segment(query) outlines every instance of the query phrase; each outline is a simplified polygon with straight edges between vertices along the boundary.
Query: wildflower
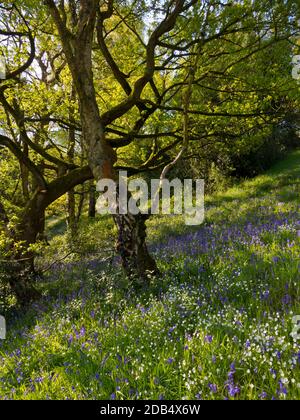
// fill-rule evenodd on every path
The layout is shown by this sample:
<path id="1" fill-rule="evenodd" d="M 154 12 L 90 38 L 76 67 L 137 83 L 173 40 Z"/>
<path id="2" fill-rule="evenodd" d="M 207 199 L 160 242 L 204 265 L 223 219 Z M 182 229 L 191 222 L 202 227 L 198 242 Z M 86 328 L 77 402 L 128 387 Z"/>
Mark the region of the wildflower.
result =
<path id="1" fill-rule="evenodd" d="M 228 387 L 228 392 L 231 397 L 234 397 L 240 393 L 240 388 L 237 386 L 233 384 L 229 384 Z"/>
<path id="2" fill-rule="evenodd" d="M 292 300 L 290 295 L 289 294 L 285 294 L 283 298 L 282 297 L 282 301 L 283 305 L 290 305 Z"/>
<path id="3" fill-rule="evenodd" d="M 215 384 L 210 383 L 208 386 L 210 390 L 212 393 L 216 393 L 217 391 L 217 385 Z"/>
<path id="4" fill-rule="evenodd" d="M 262 293 L 261 294 L 261 300 L 266 300 L 268 299 L 270 295 L 270 291 L 268 290 L 267 290 Z"/>
<path id="5" fill-rule="evenodd" d="M 259 393 L 259 398 L 263 400 L 267 398 L 267 394 L 264 390 L 260 395 Z"/>
<path id="6" fill-rule="evenodd" d="M 172 333 L 176 328 L 176 326 L 174 326 L 170 328 L 168 332 L 168 335 L 171 335 Z"/>
<path id="7" fill-rule="evenodd" d="M 284 385 L 283 381 L 280 378 L 279 383 L 279 390 L 277 392 L 278 395 L 282 395 L 286 396 L 288 392 L 287 393 L 287 389 Z"/>
<path id="8" fill-rule="evenodd" d="M 234 382 L 234 376 L 236 371 L 235 367 L 235 363 L 233 362 L 230 366 L 230 370 L 227 376 L 228 378 L 228 379 L 225 383 L 227 389 L 230 397 L 234 397 L 240 393 L 240 389 Z"/>
<path id="9" fill-rule="evenodd" d="M 129 396 L 131 396 L 131 397 L 135 395 L 136 395 L 137 397 L 138 393 L 136 390 L 132 389 L 130 389 L 129 392 Z"/>
<path id="10" fill-rule="evenodd" d="M 233 362 L 230 366 L 230 370 L 233 372 L 235 372 L 235 363 Z"/>

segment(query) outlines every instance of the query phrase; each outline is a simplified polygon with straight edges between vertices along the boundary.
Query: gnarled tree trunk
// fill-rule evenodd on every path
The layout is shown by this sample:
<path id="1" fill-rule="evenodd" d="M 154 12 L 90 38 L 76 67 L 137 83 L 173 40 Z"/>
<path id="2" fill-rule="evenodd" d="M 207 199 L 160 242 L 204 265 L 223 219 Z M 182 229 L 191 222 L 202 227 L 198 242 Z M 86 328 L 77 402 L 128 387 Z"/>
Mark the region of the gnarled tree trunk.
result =
<path id="1" fill-rule="evenodd" d="M 82 135 L 88 154 L 88 162 L 97 183 L 103 178 L 117 181 L 117 175 L 114 169 L 114 165 L 117 159 L 116 152 L 106 140 L 105 129 L 108 123 L 107 119 L 101 117 L 97 102 L 92 67 L 92 49 L 96 24 L 101 26 L 107 13 L 111 16 L 113 3 L 109 0 L 107 12 L 101 12 L 97 1 L 89 0 L 80 2 L 80 12 L 73 23 L 76 23 L 76 35 L 71 35 L 61 17 L 60 12 L 53 0 L 45 0 L 56 25 L 61 39 L 64 51 L 76 90 L 79 103 Z M 118 231 L 118 241 L 117 248 L 121 256 L 123 264 L 127 274 L 134 275 L 140 278 L 146 278 L 148 271 L 157 272 L 156 264 L 148 252 L 145 240 L 146 234 L 145 218 L 140 215 L 127 214 L 127 215 L 118 214 L 114 218 Z M 135 85 L 135 94 L 129 95 L 125 101 L 114 108 L 114 119 L 128 111 L 139 101 L 139 96 L 151 77 L 149 70 Z M 153 49 L 149 48 L 150 54 Z M 167 21 L 167 30 L 169 23 Z"/>
<path id="2" fill-rule="evenodd" d="M 114 220 L 118 229 L 117 250 L 121 256 L 123 268 L 128 276 L 135 279 L 138 284 L 143 284 L 148 283 L 151 275 L 158 274 L 158 269 L 155 261 L 148 251 L 146 243 L 146 222 L 148 215 L 139 214 L 135 216 L 129 213 L 125 215 L 121 214 L 114 215 Z"/>

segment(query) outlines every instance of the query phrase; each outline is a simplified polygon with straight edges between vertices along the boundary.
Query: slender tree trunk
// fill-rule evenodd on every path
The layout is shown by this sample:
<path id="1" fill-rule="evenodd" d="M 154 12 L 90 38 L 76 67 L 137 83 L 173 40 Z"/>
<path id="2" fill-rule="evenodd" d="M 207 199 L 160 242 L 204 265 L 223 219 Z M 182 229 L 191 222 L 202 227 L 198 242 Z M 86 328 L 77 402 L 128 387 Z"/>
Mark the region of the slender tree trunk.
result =
<path id="1" fill-rule="evenodd" d="M 75 192 L 72 188 L 67 194 L 67 226 L 69 231 L 71 235 L 71 241 L 73 241 L 76 235 L 78 226 L 76 216 L 76 205 Z M 72 126 L 69 130 L 68 143 L 68 148 L 67 155 L 69 163 L 74 163 L 75 149 L 75 144 L 76 138 L 75 134 L 75 130 Z M 71 104 L 69 110 L 69 118 L 71 123 L 75 125 L 74 113 L 75 112 L 73 103 L 76 98 L 76 91 L 74 85 L 72 85 L 70 98 Z"/>
<path id="2" fill-rule="evenodd" d="M 73 239 L 76 234 L 77 229 L 76 218 L 76 214 L 75 207 L 76 203 L 75 199 L 74 188 L 67 193 L 67 227 Z"/>
<path id="3" fill-rule="evenodd" d="M 76 225 L 78 226 L 79 224 L 83 209 L 85 201 L 85 194 L 86 196 L 85 190 L 85 186 L 83 185 L 81 185 L 80 192 L 80 194 L 77 207 L 76 220 Z"/>
<path id="4" fill-rule="evenodd" d="M 89 218 L 95 218 L 96 214 L 96 188 L 93 181 L 90 183 L 89 192 L 89 207 L 88 214 Z"/>

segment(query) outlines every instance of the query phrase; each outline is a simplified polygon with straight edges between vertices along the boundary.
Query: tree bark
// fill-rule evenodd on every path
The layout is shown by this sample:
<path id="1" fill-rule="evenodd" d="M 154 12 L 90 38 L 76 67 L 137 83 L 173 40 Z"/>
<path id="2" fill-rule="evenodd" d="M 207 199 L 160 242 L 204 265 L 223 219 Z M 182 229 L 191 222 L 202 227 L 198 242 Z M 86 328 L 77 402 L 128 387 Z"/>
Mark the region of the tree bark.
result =
<path id="1" fill-rule="evenodd" d="M 76 211 L 75 207 L 76 203 L 75 199 L 74 188 L 67 193 L 67 227 L 70 233 L 72 238 L 74 238 L 76 234 L 77 230 L 76 215 Z"/>
<path id="2" fill-rule="evenodd" d="M 146 221 L 149 215 L 141 215 L 143 214 L 133 215 L 129 213 L 125 215 L 118 214 L 113 217 L 118 230 L 118 236 L 116 248 L 120 255 L 122 260 L 122 265 L 127 275 L 131 278 L 135 280 L 136 284 L 142 286 L 149 283 L 150 277 L 159 273 L 156 263 L 152 256 L 149 254 L 146 242 Z"/>
<path id="3" fill-rule="evenodd" d="M 67 220 L 67 226 L 71 236 L 72 243 L 76 235 L 78 226 L 77 222 L 76 213 L 76 205 L 75 192 L 73 187 L 67 194 L 67 213 L 68 211 Z M 68 142 L 68 148 L 67 155 L 69 163 L 74 164 L 75 150 L 76 137 L 75 133 L 75 129 L 73 127 L 69 129 Z M 71 123 L 75 126 L 74 113 L 75 112 L 73 104 L 76 98 L 76 93 L 74 85 L 72 85 L 70 97 L 71 104 L 69 108 L 69 118 Z"/>
<path id="4" fill-rule="evenodd" d="M 96 214 L 96 190 L 95 186 L 93 182 L 91 182 L 89 190 L 89 207 L 88 214 L 89 218 L 95 218 Z"/>
<path id="5" fill-rule="evenodd" d="M 21 175 L 22 185 L 23 196 L 26 201 L 29 200 L 29 171 L 27 167 L 22 163 L 20 163 L 20 171 Z M 23 152 L 28 158 L 28 145 L 24 144 L 23 151 Z"/>
<path id="6" fill-rule="evenodd" d="M 78 227 L 80 220 L 85 201 L 85 194 L 86 196 L 85 190 L 85 186 L 83 185 L 81 185 L 79 193 L 80 194 L 77 207 L 76 220 L 76 224 Z"/>

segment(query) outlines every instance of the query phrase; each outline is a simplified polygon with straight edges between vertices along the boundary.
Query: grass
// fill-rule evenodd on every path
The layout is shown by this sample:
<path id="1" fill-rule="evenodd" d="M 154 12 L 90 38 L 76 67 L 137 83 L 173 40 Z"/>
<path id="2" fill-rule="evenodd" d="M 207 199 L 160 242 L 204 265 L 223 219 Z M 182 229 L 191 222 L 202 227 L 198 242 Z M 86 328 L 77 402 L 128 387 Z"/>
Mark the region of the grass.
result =
<path id="1" fill-rule="evenodd" d="M 294 316 L 299 315 L 300 237 L 300 151 L 294 153 L 263 175 L 239 184 L 225 192 L 206 198 L 206 222 L 198 227 L 187 227 L 180 216 L 157 216 L 148 222 L 150 247 L 163 274 L 157 279 L 152 279 L 150 290 L 136 292 L 125 278 L 114 260 L 106 260 L 103 255 L 94 254 L 101 245 L 110 249 L 113 227 L 110 221 L 99 218 L 90 225 L 84 224 L 77 247 L 86 251 L 83 259 L 81 251 L 76 258 L 53 265 L 40 287 L 44 292 L 44 298 L 24 314 L 12 307 L 7 311 L 8 329 L 7 340 L 0 342 L 0 399 L 300 399 L 300 379 L 299 374 L 300 352 L 299 340 L 291 336 Z M 67 250 L 68 240 L 66 234 L 55 235 L 47 252 L 48 263 Z"/>

